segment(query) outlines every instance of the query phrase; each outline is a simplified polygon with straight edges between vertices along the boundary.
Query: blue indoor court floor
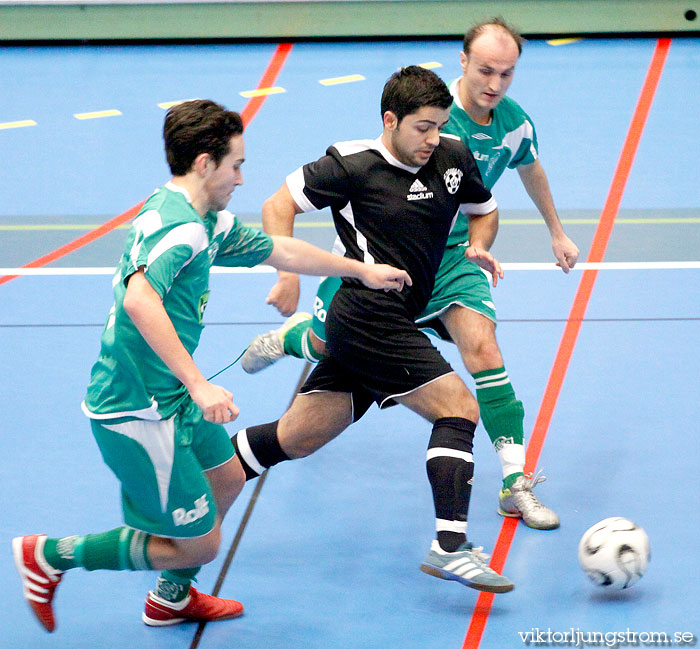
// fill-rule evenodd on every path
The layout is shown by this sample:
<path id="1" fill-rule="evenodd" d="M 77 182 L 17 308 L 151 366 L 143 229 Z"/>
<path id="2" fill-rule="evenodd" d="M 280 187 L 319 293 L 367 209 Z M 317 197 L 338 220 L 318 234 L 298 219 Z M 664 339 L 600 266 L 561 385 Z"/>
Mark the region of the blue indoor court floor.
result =
<path id="1" fill-rule="evenodd" d="M 71 243 L 131 208 L 169 178 L 160 138 L 165 104 L 194 97 L 211 98 L 247 114 L 245 180 L 228 205 L 244 222 L 260 225 L 260 205 L 298 165 L 321 156 L 334 141 L 377 137 L 381 128 L 379 100 L 384 81 L 399 65 L 426 64 L 448 81 L 458 76 L 460 41 L 296 43 L 282 57 L 276 44 L 7 47 L 0 49 L 0 343 L 3 434 L 0 438 L 2 505 L 0 571 L 6 594 L 0 617 L 1 649 L 113 647 L 201 649 L 518 649 L 541 632 L 658 633 L 700 635 L 700 561 L 696 547 L 700 518 L 693 494 L 700 459 L 698 366 L 700 359 L 700 191 L 698 187 L 697 116 L 700 112 L 700 38 L 650 39 L 527 41 L 509 94 L 523 106 L 536 124 L 540 153 L 565 230 L 581 249 L 581 265 L 567 276 L 554 267 L 547 231 L 514 172 L 508 172 L 494 188 L 502 224 L 493 252 L 506 266 L 506 277 L 493 292 L 499 316 L 498 337 L 511 380 L 526 409 L 525 433 L 543 445 L 536 462 L 549 479 L 536 490 L 542 501 L 560 514 L 561 528 L 544 533 L 502 519 L 496 512 L 501 469 L 481 425 L 475 442 L 476 475 L 469 516 L 469 537 L 502 562 L 516 589 L 490 600 L 465 587 L 430 577 L 418 570 L 434 534 L 434 517 L 424 458 L 431 426 L 402 407 L 370 413 L 314 456 L 271 469 L 260 489 L 250 482 L 225 519 L 221 556 L 199 572 L 197 588 L 243 601 L 246 615 L 227 622 L 153 629 L 140 622 L 143 601 L 156 573 L 71 572 L 63 579 L 55 601 L 58 629 L 49 636 L 35 623 L 23 598 L 9 546 L 13 536 L 39 532 L 60 536 L 109 530 L 122 523 L 118 484 L 102 461 L 80 406 L 111 299 L 111 271 L 127 232 L 122 225 L 80 247 Z M 283 318 L 264 300 L 276 276 L 263 270 L 213 274 L 205 331 L 195 360 L 208 376 L 232 362 L 256 334 L 279 325 Z M 608 516 L 627 516 L 646 529 L 653 557 L 644 579 L 627 591 L 611 593 L 590 584 L 577 565 L 577 543 L 588 526 Z M 242 414 L 229 431 L 278 418 L 287 407 L 305 365 L 287 358 L 265 372 L 249 377 L 236 364 L 217 379 L 232 391 Z M 329 213 L 300 215 L 295 235 L 327 248 L 334 236 Z M 272 61 L 282 64 L 269 93 L 255 107 L 244 93 L 256 89 Z M 303 279 L 300 307 L 311 310 L 317 279 Z M 437 343 L 448 359 L 473 388 L 453 345 Z M 652 89 L 647 82 L 653 68 L 661 75 Z M 318 83 L 354 75 L 343 83 Z"/>

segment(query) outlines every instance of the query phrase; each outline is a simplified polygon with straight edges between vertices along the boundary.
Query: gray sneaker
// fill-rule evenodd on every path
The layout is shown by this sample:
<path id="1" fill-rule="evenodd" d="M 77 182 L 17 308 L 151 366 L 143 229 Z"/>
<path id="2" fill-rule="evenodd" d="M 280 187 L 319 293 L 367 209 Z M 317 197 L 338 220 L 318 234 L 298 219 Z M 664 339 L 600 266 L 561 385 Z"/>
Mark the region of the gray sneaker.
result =
<path id="1" fill-rule="evenodd" d="M 505 593 L 513 590 L 514 586 L 512 582 L 486 565 L 489 556 L 482 552 L 482 547 L 475 548 L 470 542 L 463 543 L 455 552 L 446 552 L 441 549 L 437 540 L 433 540 L 429 553 L 420 568 L 423 572 L 442 579 L 453 580 L 474 589 L 493 593 Z"/>
<path id="2" fill-rule="evenodd" d="M 518 477 L 510 488 L 501 490 L 499 494 L 499 504 L 498 513 L 507 517 L 521 517 L 524 523 L 531 528 L 545 530 L 558 528 L 560 524 L 557 514 L 546 506 L 542 505 L 532 491 L 533 487 L 546 480 L 546 476 L 541 476 L 539 471 L 534 477 L 531 473 Z"/>
<path id="3" fill-rule="evenodd" d="M 311 320 L 312 316 L 308 313 L 299 312 L 288 318 L 280 328 L 260 335 L 253 339 L 241 359 L 241 367 L 246 373 L 254 374 L 271 365 L 285 356 L 284 345 L 285 334 L 294 326 L 306 320 Z"/>

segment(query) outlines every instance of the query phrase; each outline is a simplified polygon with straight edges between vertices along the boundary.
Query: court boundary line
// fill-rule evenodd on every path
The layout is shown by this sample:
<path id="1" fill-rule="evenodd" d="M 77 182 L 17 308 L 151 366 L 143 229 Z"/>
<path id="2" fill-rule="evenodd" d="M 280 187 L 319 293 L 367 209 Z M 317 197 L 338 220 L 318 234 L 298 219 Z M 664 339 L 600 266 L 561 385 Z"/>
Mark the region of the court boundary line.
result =
<path id="1" fill-rule="evenodd" d="M 664 67 L 671 42 L 671 38 L 659 38 L 656 44 L 635 108 L 595 234 L 586 262 L 601 263 L 604 256 L 639 144 Z M 532 471 L 537 464 L 573 352 L 599 269 L 584 269 L 554 361 L 527 449 L 525 471 Z M 463 644 L 461 649 L 478 649 L 490 612 L 494 597 L 493 593 L 481 592 L 477 599 Z M 495 544 L 490 566 L 499 573 L 503 570 L 518 524 L 518 518 L 505 518 Z"/>
<path id="2" fill-rule="evenodd" d="M 121 214 L 112 218 L 100 226 L 64 245 L 26 264 L 21 268 L 40 268 L 69 254 L 107 234 L 135 217 L 145 202 L 145 199 Z M 276 48 L 261 77 L 258 88 L 266 87 L 274 83 L 292 48 L 292 43 L 279 43 Z M 267 96 L 253 97 L 247 102 L 240 114 L 246 128 L 259 110 Z M 0 285 L 4 284 L 23 275 L 19 274 L 12 275 L 0 275 Z"/>
<path id="3" fill-rule="evenodd" d="M 571 272 L 634 270 L 687 270 L 700 269 L 700 261 L 648 261 L 644 262 L 579 262 Z M 116 271 L 116 267 L 48 267 L 31 268 L 25 267 L 0 268 L 0 276 L 74 276 L 113 275 Z M 506 262 L 501 264 L 502 268 L 507 271 L 562 271 L 554 262 Z M 240 267 L 212 267 L 210 273 L 215 274 L 265 274 L 277 272 L 274 267 L 262 264 L 252 268 Z"/>

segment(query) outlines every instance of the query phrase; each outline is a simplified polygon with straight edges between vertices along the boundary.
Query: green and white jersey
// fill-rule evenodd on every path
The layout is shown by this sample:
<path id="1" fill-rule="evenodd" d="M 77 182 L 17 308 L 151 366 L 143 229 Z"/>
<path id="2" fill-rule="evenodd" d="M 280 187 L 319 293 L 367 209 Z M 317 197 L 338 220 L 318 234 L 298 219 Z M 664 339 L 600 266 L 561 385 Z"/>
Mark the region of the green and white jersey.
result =
<path id="1" fill-rule="evenodd" d="M 520 165 L 533 163 L 537 158 L 537 140 L 533 122 L 516 101 L 505 96 L 492 112 L 492 122 L 488 125 L 481 125 L 472 120 L 464 108 L 459 97 L 458 86 L 459 78 L 451 83 L 450 89 L 453 99 L 449 120 L 443 132 L 459 136 L 473 153 L 483 181 L 487 188 L 491 189 L 507 167 L 513 169 Z M 446 245 L 451 246 L 462 244 L 468 240 L 468 218 L 460 213 Z"/>
<path id="2" fill-rule="evenodd" d="M 145 341 L 124 310 L 123 303 L 128 277 L 144 266 L 145 277 L 159 295 L 181 341 L 189 353 L 193 354 L 200 340 L 203 314 L 209 295 L 209 273 L 212 265 L 253 267 L 268 258 L 273 248 L 272 239 L 267 235 L 243 225 L 229 211 L 209 212 L 204 219 L 196 212 L 186 191 L 170 182 L 156 191 L 146 202 L 132 224 L 121 260 L 113 279 L 114 303 L 102 335 L 100 354 L 93 368 L 83 407 L 84 413 L 91 418 L 102 419 L 128 416 L 151 420 L 168 419 L 188 392 Z"/>

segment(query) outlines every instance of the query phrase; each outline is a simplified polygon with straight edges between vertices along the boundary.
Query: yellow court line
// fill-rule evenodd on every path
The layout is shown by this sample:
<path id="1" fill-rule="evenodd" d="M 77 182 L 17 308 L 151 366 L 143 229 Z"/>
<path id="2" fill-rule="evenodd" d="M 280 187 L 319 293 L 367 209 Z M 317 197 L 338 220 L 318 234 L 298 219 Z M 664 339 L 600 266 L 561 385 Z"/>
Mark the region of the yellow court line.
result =
<path id="1" fill-rule="evenodd" d="M 432 61 L 434 62 L 427 62 L 419 64 L 418 65 L 423 68 L 428 69 L 430 69 L 442 67 L 442 64 L 438 62 Z"/>
<path id="2" fill-rule="evenodd" d="M 32 126 L 36 126 L 38 124 L 33 120 L 22 120 L 20 121 L 8 122 L 4 123 L 0 123 L 0 130 L 7 129 L 26 127 Z"/>
<path id="3" fill-rule="evenodd" d="M 365 80 L 365 77 L 359 74 L 352 74 L 354 75 L 349 75 L 319 80 L 319 83 L 325 86 L 335 85 Z"/>
<path id="4" fill-rule="evenodd" d="M 74 114 L 74 118 L 81 120 L 101 118 L 105 117 L 118 116 L 122 115 L 121 111 L 114 109 L 109 110 L 81 113 Z"/>
<path id="5" fill-rule="evenodd" d="M 192 101 L 195 99 L 186 99 L 182 100 L 178 100 L 166 102 L 159 103 L 156 105 L 162 109 L 168 109 L 172 107 L 188 101 Z"/>
<path id="6" fill-rule="evenodd" d="M 559 39 L 553 39 L 545 41 L 550 45 L 555 46 L 567 45 L 584 40 L 581 38 L 561 38 Z"/>
<path id="7" fill-rule="evenodd" d="M 243 91 L 239 93 L 242 97 L 248 98 L 264 96 L 272 94 L 277 94 L 286 92 L 285 88 L 279 87 L 269 87 L 267 88 L 260 88 L 253 90 Z"/>

